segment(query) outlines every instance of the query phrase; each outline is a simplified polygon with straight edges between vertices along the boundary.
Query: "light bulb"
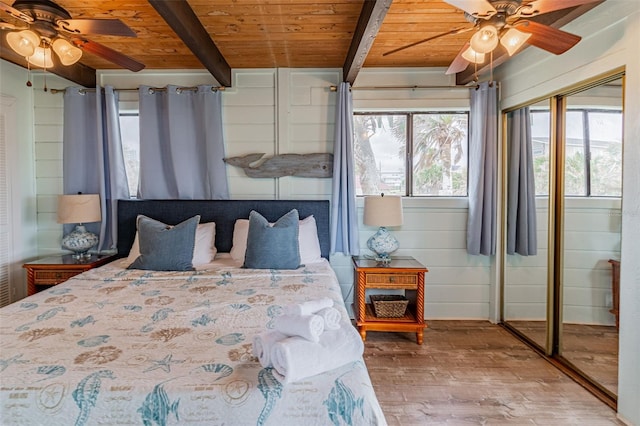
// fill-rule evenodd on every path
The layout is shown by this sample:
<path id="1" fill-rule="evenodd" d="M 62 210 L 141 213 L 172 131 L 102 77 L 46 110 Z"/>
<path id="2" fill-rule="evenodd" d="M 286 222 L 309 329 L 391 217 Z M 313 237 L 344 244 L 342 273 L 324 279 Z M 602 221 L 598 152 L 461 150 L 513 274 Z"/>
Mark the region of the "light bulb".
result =
<path id="1" fill-rule="evenodd" d="M 474 51 L 472 47 L 469 47 L 463 52 L 461 56 L 469 62 L 479 64 L 484 62 L 485 58 L 485 54 Z"/>
<path id="2" fill-rule="evenodd" d="M 66 66 L 71 65 L 75 63 L 81 58 L 82 54 L 82 50 L 75 46 L 74 46 L 66 40 L 61 38 L 58 38 L 53 41 L 52 46 L 53 50 L 55 51 L 59 58 L 61 63 Z"/>
<path id="3" fill-rule="evenodd" d="M 514 28 L 511 28 L 501 37 L 500 42 L 507 51 L 511 57 L 515 52 L 521 48 L 524 43 L 528 40 L 532 33 L 525 33 L 518 30 Z"/>
<path id="4" fill-rule="evenodd" d="M 34 31 L 27 30 L 16 32 L 11 32 L 6 35 L 6 39 L 10 47 L 17 53 L 24 57 L 28 57 L 34 54 L 35 50 L 40 45 L 40 38 Z"/>
<path id="5" fill-rule="evenodd" d="M 486 53 L 490 52 L 495 49 L 499 42 L 498 37 L 498 32 L 494 25 L 485 25 L 478 30 L 472 37 L 470 41 L 470 44 L 474 51 L 480 53 Z"/>
<path id="6" fill-rule="evenodd" d="M 33 55 L 27 57 L 27 61 L 31 64 L 38 67 L 45 68 L 52 68 L 54 64 L 51 58 L 52 52 L 49 47 L 44 48 L 40 47 L 37 47 Z"/>

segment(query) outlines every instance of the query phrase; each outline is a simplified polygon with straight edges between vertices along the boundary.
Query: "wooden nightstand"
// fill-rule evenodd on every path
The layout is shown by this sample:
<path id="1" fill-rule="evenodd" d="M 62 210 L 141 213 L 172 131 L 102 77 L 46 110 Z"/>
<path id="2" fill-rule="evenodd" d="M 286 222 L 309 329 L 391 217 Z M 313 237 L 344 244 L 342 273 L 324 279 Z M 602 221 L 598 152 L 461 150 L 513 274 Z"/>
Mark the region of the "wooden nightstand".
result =
<path id="1" fill-rule="evenodd" d="M 361 257 L 352 257 L 355 274 L 355 288 L 354 311 L 358 328 L 363 340 L 365 340 L 367 330 L 376 331 L 388 331 L 415 332 L 418 344 L 423 344 L 423 332 L 427 325 L 424 321 L 424 280 L 427 269 L 412 257 L 394 257 L 388 265 L 380 264 L 374 260 Z M 367 289 L 383 289 L 404 290 L 409 303 L 406 313 L 403 317 L 395 318 L 380 318 L 375 316 L 372 305 L 366 303 L 366 293 Z"/>
<path id="2" fill-rule="evenodd" d="M 39 259 L 29 263 L 25 263 L 23 266 L 27 271 L 27 290 L 29 296 L 45 288 L 53 286 L 61 283 L 76 275 L 88 270 L 105 264 L 116 259 L 116 255 L 93 255 L 89 258 L 85 260 L 78 260 L 73 258 L 72 255 L 58 255 Z"/>

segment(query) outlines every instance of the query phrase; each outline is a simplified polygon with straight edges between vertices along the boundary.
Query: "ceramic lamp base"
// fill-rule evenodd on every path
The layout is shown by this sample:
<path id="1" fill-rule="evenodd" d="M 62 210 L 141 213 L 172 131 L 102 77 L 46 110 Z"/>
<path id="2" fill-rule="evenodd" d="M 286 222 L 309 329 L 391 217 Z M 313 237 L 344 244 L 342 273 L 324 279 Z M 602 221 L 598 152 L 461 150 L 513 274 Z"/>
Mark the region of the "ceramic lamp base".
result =
<path id="1" fill-rule="evenodd" d="M 378 231 L 373 235 L 371 236 L 367 242 L 367 247 L 376 254 L 375 260 L 379 262 L 390 262 L 392 253 L 398 249 L 399 245 L 398 240 L 384 227 L 380 227 Z"/>
<path id="2" fill-rule="evenodd" d="M 99 242 L 98 236 L 91 232 L 87 231 L 84 225 L 78 224 L 73 231 L 62 238 L 62 247 L 73 252 L 74 252 L 73 257 L 79 259 L 90 257 L 88 251 Z"/>

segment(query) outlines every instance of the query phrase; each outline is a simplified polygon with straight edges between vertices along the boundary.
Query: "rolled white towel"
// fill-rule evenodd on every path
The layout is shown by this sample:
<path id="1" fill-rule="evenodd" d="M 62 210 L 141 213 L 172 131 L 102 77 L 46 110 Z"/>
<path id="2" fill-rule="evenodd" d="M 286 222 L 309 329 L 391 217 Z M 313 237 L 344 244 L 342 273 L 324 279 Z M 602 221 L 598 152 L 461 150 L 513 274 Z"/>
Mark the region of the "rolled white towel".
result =
<path id="1" fill-rule="evenodd" d="M 336 309 L 332 307 L 328 307 L 330 308 L 325 308 L 320 310 L 315 314 L 323 318 L 324 322 L 324 330 L 335 330 L 340 328 L 340 323 L 342 316 L 340 312 Z"/>
<path id="2" fill-rule="evenodd" d="M 278 379 L 285 384 L 295 382 L 342 366 L 361 359 L 364 347 L 361 337 L 354 327 L 349 324 L 344 323 L 339 329 L 326 331 L 320 338 L 318 344 L 298 337 L 291 337 L 277 342 L 272 349 L 271 360 Z"/>
<path id="3" fill-rule="evenodd" d="M 324 329 L 324 322 L 323 318 L 317 315 L 282 315 L 275 318 L 274 323 L 274 329 L 288 336 L 298 336 L 313 342 L 317 342 Z"/>
<path id="4" fill-rule="evenodd" d="M 253 354 L 258 358 L 261 365 L 265 368 L 272 366 L 271 357 L 272 345 L 288 337 L 286 335 L 276 330 L 268 330 L 254 336 L 252 346 Z"/>
<path id="5" fill-rule="evenodd" d="M 334 303 L 332 299 L 328 298 L 323 298 L 309 301 L 298 304 L 292 305 L 288 305 L 284 307 L 284 314 L 289 315 L 310 315 L 315 313 L 323 309 L 328 307 L 332 307 Z"/>

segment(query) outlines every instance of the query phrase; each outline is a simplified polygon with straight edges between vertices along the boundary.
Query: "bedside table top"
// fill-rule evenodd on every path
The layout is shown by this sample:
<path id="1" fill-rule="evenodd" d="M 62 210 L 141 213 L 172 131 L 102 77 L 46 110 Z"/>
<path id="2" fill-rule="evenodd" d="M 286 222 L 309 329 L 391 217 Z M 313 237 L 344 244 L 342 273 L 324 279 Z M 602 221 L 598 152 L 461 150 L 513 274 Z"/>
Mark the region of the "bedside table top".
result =
<path id="1" fill-rule="evenodd" d="M 387 264 L 378 262 L 374 259 L 370 259 L 363 256 L 354 256 L 352 259 L 354 264 L 357 268 L 396 269 L 417 269 L 427 271 L 426 267 L 410 256 L 395 256 L 391 258 L 391 262 Z"/>
<path id="2" fill-rule="evenodd" d="M 115 255 L 91 255 L 91 257 L 86 259 L 74 259 L 71 254 L 62 255 L 50 256 L 25 263 L 25 265 L 33 266 L 40 265 L 91 265 L 97 262 L 106 263 L 110 257 L 111 258 L 115 259 Z"/>

